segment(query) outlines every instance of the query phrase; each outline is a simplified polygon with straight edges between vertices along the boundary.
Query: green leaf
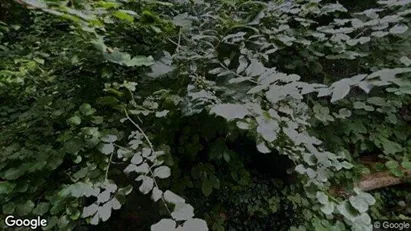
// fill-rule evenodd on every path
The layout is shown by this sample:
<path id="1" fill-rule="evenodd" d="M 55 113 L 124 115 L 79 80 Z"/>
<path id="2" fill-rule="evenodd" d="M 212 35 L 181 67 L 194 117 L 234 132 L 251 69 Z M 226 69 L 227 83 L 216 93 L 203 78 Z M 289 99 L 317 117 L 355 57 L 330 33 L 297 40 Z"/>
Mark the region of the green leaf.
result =
<path id="1" fill-rule="evenodd" d="M 212 193 L 213 189 L 213 182 L 211 180 L 207 179 L 203 181 L 201 187 L 202 191 L 205 196 L 209 196 Z"/>
<path id="2" fill-rule="evenodd" d="M 183 198 L 172 192 L 168 190 L 164 193 L 164 199 L 168 202 L 174 204 L 183 203 L 186 201 Z"/>
<path id="3" fill-rule="evenodd" d="M 39 203 L 38 203 L 34 210 L 32 212 L 33 214 L 38 215 L 43 215 L 49 211 L 50 205 L 49 203 L 45 202 L 41 202 Z"/>
<path id="4" fill-rule="evenodd" d="M 3 205 L 2 208 L 3 214 L 13 214 L 15 210 L 16 206 L 13 202 L 9 202 L 9 203 Z"/>
<path id="5" fill-rule="evenodd" d="M 403 24 L 398 24 L 396 25 L 389 30 L 390 33 L 395 35 L 404 33 L 405 32 L 408 30 L 408 26 L 407 26 Z"/>
<path id="6" fill-rule="evenodd" d="M 99 206 L 96 204 L 94 203 L 90 205 L 83 208 L 82 217 L 85 218 L 89 217 L 97 213 L 98 209 Z"/>
<path id="7" fill-rule="evenodd" d="M 350 110 L 346 108 L 343 108 L 339 110 L 339 115 L 343 118 L 347 118 L 351 116 L 352 114 Z"/>
<path id="8" fill-rule="evenodd" d="M 176 228 L 176 222 L 174 220 L 170 219 L 162 219 L 157 223 L 151 226 L 151 231 L 174 231 Z"/>
<path id="9" fill-rule="evenodd" d="M 135 67 L 146 66 L 150 66 L 154 64 L 154 59 L 150 56 L 136 56 L 131 59 L 125 59 L 123 62 L 124 65 L 128 67 Z"/>
<path id="10" fill-rule="evenodd" d="M 72 220 L 76 220 L 80 217 L 81 213 L 80 210 L 76 209 L 74 209 L 70 214 L 69 218 Z"/>
<path id="11" fill-rule="evenodd" d="M 183 28 L 188 28 L 190 27 L 192 22 L 191 21 L 188 16 L 188 15 L 187 11 L 186 13 L 180 14 L 174 17 L 172 21 L 174 25 L 179 26 Z"/>
<path id="12" fill-rule="evenodd" d="M 169 112 L 169 110 L 165 110 L 161 111 L 157 111 L 155 115 L 160 118 L 161 117 L 165 117 Z"/>
<path id="13" fill-rule="evenodd" d="M 6 171 L 4 175 L 4 179 L 9 180 L 14 180 L 22 176 L 27 171 L 24 168 L 20 167 L 16 168 L 11 168 Z M 3 187 L 3 191 L 5 187 L 9 187 L 12 185 L 6 185 L 4 186 Z M 4 184 L 2 182 L 0 185 L 0 193 L 2 191 L 1 189 L 1 185 L 3 185 Z M 13 186 L 14 188 L 14 185 Z"/>
<path id="14" fill-rule="evenodd" d="M 210 182 L 214 188 L 219 189 L 220 187 L 220 183 L 219 179 L 214 175 L 211 175 L 209 178 Z"/>
<path id="15" fill-rule="evenodd" d="M 410 170 L 411 168 L 411 162 L 409 161 L 403 161 L 401 165 L 402 165 L 403 168 Z"/>
<path id="16" fill-rule="evenodd" d="M 72 117 L 67 120 L 67 124 L 69 125 L 76 126 L 80 124 L 81 122 L 81 118 L 78 116 L 74 116 Z"/>
<path id="17" fill-rule="evenodd" d="M 134 188 L 130 185 L 127 186 L 122 188 L 119 188 L 117 193 L 121 195 L 127 195 L 131 193 L 133 189 Z"/>
<path id="18" fill-rule="evenodd" d="M 157 168 L 155 168 L 153 173 L 155 177 L 157 177 L 163 179 L 167 178 L 171 175 L 171 171 L 169 167 L 165 166 L 161 166 Z"/>
<path id="19" fill-rule="evenodd" d="M 173 212 L 171 214 L 172 217 L 177 221 L 187 220 L 193 217 L 194 215 L 194 209 L 191 205 L 184 203 L 177 203 L 174 208 Z"/>
<path id="20" fill-rule="evenodd" d="M 357 215 L 353 209 L 353 208 L 348 201 L 345 201 L 338 205 L 337 204 L 337 208 L 340 213 L 346 218 L 351 221 L 354 220 Z"/>
<path id="21" fill-rule="evenodd" d="M 113 106 L 118 104 L 119 102 L 120 101 L 116 98 L 112 96 L 104 96 L 106 97 L 101 97 L 97 99 L 96 103 L 102 105 Z"/>
<path id="22" fill-rule="evenodd" d="M 407 58 L 409 57 L 404 56 L 400 58 L 400 62 L 406 66 L 407 66 L 407 67 L 411 65 L 411 59 Z"/>
<path id="23" fill-rule="evenodd" d="M 335 204 L 334 202 L 329 202 L 321 206 L 321 211 L 327 215 L 331 215 L 334 212 Z"/>
<path id="24" fill-rule="evenodd" d="M 25 216 L 29 214 L 30 214 L 33 209 L 35 205 L 31 200 L 27 200 L 25 203 L 21 204 L 17 204 L 16 207 L 16 213 L 20 216 Z"/>
<path id="25" fill-rule="evenodd" d="M 80 112 L 84 115 L 88 116 L 89 115 L 93 115 L 91 114 L 95 113 L 96 110 L 90 107 L 92 106 L 89 104 L 85 104 L 87 103 L 83 104 L 80 107 Z"/>
<path id="26" fill-rule="evenodd" d="M 114 150 L 114 145 L 112 143 L 104 144 L 106 143 L 101 143 L 100 145 L 99 143 L 98 149 L 100 152 L 106 155 L 107 155 L 111 154 Z"/>
<path id="27" fill-rule="evenodd" d="M 385 153 L 390 154 L 394 154 L 402 151 L 402 147 L 401 145 L 397 143 L 392 141 L 385 138 L 380 138 L 383 148 Z"/>
<path id="28" fill-rule="evenodd" d="M 261 142 L 256 145 L 258 151 L 262 153 L 269 153 L 272 151 L 266 146 L 265 142 Z"/>
<path id="29" fill-rule="evenodd" d="M 67 153 L 74 154 L 78 153 L 83 147 L 84 143 L 81 139 L 77 138 L 75 138 L 68 141 L 64 144 L 64 149 Z"/>
<path id="30" fill-rule="evenodd" d="M 386 106 L 387 104 L 387 102 L 385 101 L 386 100 L 380 97 L 372 97 L 368 99 L 367 98 L 367 102 L 370 104 L 377 106 Z"/>
<path id="31" fill-rule="evenodd" d="M 336 84 L 332 92 L 332 96 L 331 101 L 332 103 L 342 99 L 350 92 L 350 85 L 347 83 L 343 81 L 337 83 Z"/>
<path id="32" fill-rule="evenodd" d="M 104 135 L 106 136 L 100 137 L 100 140 L 107 143 L 111 143 L 115 142 L 118 138 L 116 135 Z"/>
<path id="33" fill-rule="evenodd" d="M 134 17 L 130 15 L 126 12 L 122 11 L 115 11 L 113 14 L 113 16 L 117 17 L 118 19 L 130 22 L 133 22 L 134 21 Z"/>
<path id="34" fill-rule="evenodd" d="M 139 188 L 140 192 L 144 193 L 142 194 L 147 194 L 153 189 L 154 183 L 153 179 L 150 177 L 143 175 L 139 175 L 141 176 L 137 177 L 136 181 L 142 181 L 142 183 L 140 187 Z"/>
<path id="35" fill-rule="evenodd" d="M 248 76 L 258 76 L 264 73 L 265 69 L 265 67 L 257 60 L 252 58 L 251 63 L 246 70 L 247 77 Z"/>
<path id="36" fill-rule="evenodd" d="M 386 161 L 385 165 L 388 169 L 392 170 L 393 169 L 399 168 L 399 166 L 398 162 L 391 160 L 387 162 Z"/>
<path id="37" fill-rule="evenodd" d="M 257 118 L 258 123 L 259 125 L 257 128 L 257 132 L 268 142 L 272 142 L 276 140 L 279 129 L 279 125 L 277 121 L 270 119 L 261 118 Z"/>
<path id="38" fill-rule="evenodd" d="M 154 202 L 156 202 L 163 196 L 163 192 L 157 187 L 154 187 L 152 191 L 152 195 L 151 197 Z"/>
<path id="39" fill-rule="evenodd" d="M 242 119 L 246 116 L 250 114 L 248 110 L 244 105 L 234 104 L 218 104 L 212 108 L 210 112 L 211 114 L 215 114 L 219 116 L 221 116 L 228 120 L 238 119 Z"/>
<path id="40" fill-rule="evenodd" d="M 183 225 L 182 231 L 207 231 L 209 230 L 206 222 L 203 220 L 195 218 L 196 219 L 190 219 L 186 221 Z"/>
<path id="41" fill-rule="evenodd" d="M 101 116 L 93 116 L 91 120 L 92 123 L 97 124 L 101 124 L 104 120 L 105 119 Z"/>
<path id="42" fill-rule="evenodd" d="M 22 0 L 20 1 L 32 7 L 37 8 L 43 9 L 44 8 L 48 8 L 47 4 L 43 1 L 35 0 Z"/>
<path id="43" fill-rule="evenodd" d="M 391 169 L 390 172 L 394 175 L 398 177 L 403 177 L 404 175 L 404 174 L 401 170 L 400 168 L 395 168 L 397 169 Z"/>
<path id="44" fill-rule="evenodd" d="M 5 181 L 1 182 L 0 183 L 0 195 L 3 194 L 10 194 L 13 190 L 15 188 L 16 184 Z M 5 177 L 6 179 L 14 175 L 10 175 L 10 172 L 7 178 L 5 175 Z M 8 170 L 6 173 L 7 174 Z"/>
<path id="45" fill-rule="evenodd" d="M 230 157 L 231 159 L 230 155 L 230 151 L 229 153 L 226 149 L 223 153 L 223 157 L 226 162 L 229 163 L 230 161 Z"/>
<path id="46" fill-rule="evenodd" d="M 329 203 L 328 200 L 328 196 L 323 192 L 317 192 L 316 197 L 319 202 L 324 205 L 328 204 Z"/>
<path id="47" fill-rule="evenodd" d="M 368 209 L 368 204 L 363 198 L 356 196 L 351 196 L 349 199 L 349 200 L 351 204 L 358 212 L 363 213 L 367 211 Z"/>

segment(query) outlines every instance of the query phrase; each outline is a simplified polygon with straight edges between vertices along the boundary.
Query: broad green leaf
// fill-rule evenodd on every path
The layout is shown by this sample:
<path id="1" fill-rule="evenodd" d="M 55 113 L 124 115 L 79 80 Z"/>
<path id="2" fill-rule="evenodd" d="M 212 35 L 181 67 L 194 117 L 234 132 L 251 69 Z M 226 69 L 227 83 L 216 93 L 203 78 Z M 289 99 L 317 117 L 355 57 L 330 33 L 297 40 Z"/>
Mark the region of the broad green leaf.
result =
<path id="1" fill-rule="evenodd" d="M 130 185 L 127 186 L 123 188 L 119 188 L 118 193 L 119 194 L 123 195 L 127 195 L 131 193 L 133 189 L 134 188 Z"/>
<path id="2" fill-rule="evenodd" d="M 171 171 L 169 167 L 165 166 L 161 166 L 157 168 L 153 171 L 154 176 L 162 179 L 168 178 L 171 174 Z"/>
<path id="3" fill-rule="evenodd" d="M 206 222 L 203 220 L 195 218 L 196 219 L 190 219 L 186 221 L 183 225 L 182 231 L 207 231 L 209 230 Z"/>
<path id="4" fill-rule="evenodd" d="M 67 120 L 67 124 L 74 126 L 79 125 L 81 122 L 81 118 L 78 116 L 74 116 L 72 117 Z"/>
<path id="5" fill-rule="evenodd" d="M 152 191 L 152 195 L 151 197 L 153 201 L 157 202 L 163 195 L 163 193 L 158 187 L 154 187 Z"/>
<path id="6" fill-rule="evenodd" d="M 411 65 L 411 59 L 410 59 L 406 56 L 404 56 L 400 58 L 400 62 L 407 66 L 407 67 Z"/>
<path id="7" fill-rule="evenodd" d="M 407 26 L 403 24 L 398 24 L 396 25 L 389 30 L 390 33 L 393 34 L 401 34 L 407 31 L 408 30 L 408 26 Z"/>
<path id="8" fill-rule="evenodd" d="M 130 162 L 133 164 L 138 165 L 143 162 L 143 159 L 141 155 L 137 153 L 136 155 L 135 153 Z"/>
<path id="9" fill-rule="evenodd" d="M 102 221 L 104 222 L 108 220 L 110 218 L 112 209 L 111 203 L 105 203 L 104 205 L 99 207 L 98 210 L 98 214 Z"/>
<path id="10" fill-rule="evenodd" d="M 317 192 L 316 197 L 319 202 L 324 205 L 328 204 L 328 196 L 323 192 Z"/>
<path id="11" fill-rule="evenodd" d="M 123 20 L 128 22 L 132 22 L 134 21 L 134 17 L 133 16 L 128 14 L 127 12 L 123 11 L 119 10 L 121 11 L 115 11 L 113 14 L 113 16 L 117 17 L 118 19 Z"/>
<path id="12" fill-rule="evenodd" d="M 190 27 L 192 22 L 191 21 L 188 16 L 189 16 L 188 13 L 182 13 L 184 14 L 180 14 L 174 17 L 172 21 L 175 24 L 173 25 L 179 26 L 183 28 L 188 28 Z"/>
<path id="13" fill-rule="evenodd" d="M 350 85 L 345 82 L 338 82 L 340 83 L 336 84 L 332 92 L 332 95 L 331 102 L 335 102 L 344 98 L 350 91 Z"/>
<path id="14" fill-rule="evenodd" d="M 321 206 L 321 211 L 327 215 L 331 215 L 334 211 L 335 207 L 335 203 L 334 202 L 330 202 L 326 204 Z"/>
<path id="15" fill-rule="evenodd" d="M 184 203 L 185 201 L 184 199 L 172 192 L 168 190 L 164 192 L 164 199 L 168 202 L 174 204 L 180 203 Z"/>
<path id="16" fill-rule="evenodd" d="M 261 142 L 256 145 L 258 146 L 256 146 L 258 151 L 262 153 L 269 153 L 272 151 L 266 146 L 265 142 Z"/>
<path id="17" fill-rule="evenodd" d="M 2 208 L 3 214 L 13 214 L 15 210 L 16 206 L 13 202 L 9 202 L 9 203 L 3 205 Z"/>
<path id="18" fill-rule="evenodd" d="M 246 116 L 250 114 L 248 110 L 244 105 L 234 104 L 218 104 L 211 109 L 210 113 L 215 114 L 219 116 L 221 116 L 228 120 L 238 119 L 242 119 Z"/>
<path id="19" fill-rule="evenodd" d="M 399 166 L 398 162 L 391 160 L 387 162 L 386 161 L 385 166 L 389 169 L 395 169 L 399 167 Z"/>
<path id="20" fill-rule="evenodd" d="M 368 204 L 363 198 L 356 196 L 351 196 L 349 199 L 350 202 L 353 207 L 359 211 L 357 212 L 363 213 L 367 211 L 368 209 Z"/>
<path id="21" fill-rule="evenodd" d="M 140 187 L 139 188 L 140 192 L 144 193 L 142 194 L 147 194 L 153 189 L 154 183 L 153 179 L 150 177 L 143 175 L 139 175 L 141 176 L 137 177 L 136 181 L 142 181 L 142 183 Z"/>
<path id="22" fill-rule="evenodd" d="M 1 182 L 0 183 L 0 195 L 3 194 L 8 194 L 12 192 L 16 185 L 16 184 L 5 181 Z M 9 175 L 11 174 L 9 173 L 7 178 L 5 177 L 7 179 L 10 179 L 11 176 L 13 178 L 13 174 Z M 5 173 L 10 172 L 8 171 Z"/>
<path id="23" fill-rule="evenodd" d="M 370 104 L 378 106 L 383 106 L 387 105 L 387 104 L 386 100 L 380 97 L 372 97 L 368 99 L 367 98 L 367 102 Z"/>
<path id="24" fill-rule="evenodd" d="M 90 107 L 92 106 L 89 104 L 85 104 L 87 103 L 83 104 L 80 107 L 80 111 L 82 114 L 87 116 L 93 114 L 96 110 Z"/>
<path id="25" fill-rule="evenodd" d="M 100 152 L 106 155 L 107 155 L 111 154 L 114 150 L 114 145 L 111 143 L 101 143 L 100 145 L 99 143 L 98 149 Z"/>
<path id="26" fill-rule="evenodd" d="M 176 231 L 176 222 L 174 220 L 170 219 L 162 219 L 157 223 L 151 226 L 150 230 L 153 231 Z"/>
<path id="27" fill-rule="evenodd" d="M 251 63 L 246 70 L 247 77 L 248 76 L 258 76 L 264 73 L 265 69 L 263 65 L 257 60 L 252 58 Z"/>
<path id="28" fill-rule="evenodd" d="M 411 162 L 409 161 L 403 161 L 401 164 L 403 168 L 410 170 L 411 168 Z"/>
<path id="29" fill-rule="evenodd" d="M 113 135 L 106 135 L 102 137 L 100 137 L 101 142 L 102 141 L 108 143 L 112 143 L 116 141 L 117 140 L 117 136 Z"/>
<path id="30" fill-rule="evenodd" d="M 49 211 L 50 205 L 49 203 L 45 202 L 41 202 L 37 204 L 37 205 L 32 212 L 33 214 L 38 215 L 43 215 Z"/>
<path id="31" fill-rule="evenodd" d="M 208 179 L 207 179 L 202 182 L 201 189 L 203 193 L 205 196 L 209 196 L 212 192 L 213 190 L 213 186 L 212 182 Z"/>
<path id="32" fill-rule="evenodd" d="M 25 174 L 26 170 L 20 166 L 20 167 L 15 168 L 11 168 L 7 170 L 4 174 L 4 179 L 9 180 L 14 180 L 20 177 Z M 7 184 L 2 182 L 1 184 L 0 182 L 0 192 L 4 190 L 12 190 L 11 185 L 14 189 L 14 184 Z M 1 187 L 2 186 L 4 187 Z"/>
<path id="33" fill-rule="evenodd" d="M 354 220 L 357 215 L 354 210 L 353 208 L 348 201 L 344 201 L 338 205 L 337 206 L 338 211 L 347 219 L 352 221 L 353 220 Z"/>
<path id="34" fill-rule="evenodd" d="M 16 211 L 17 215 L 21 216 L 25 216 L 29 214 L 30 214 L 33 209 L 35 205 L 31 200 L 27 200 L 25 203 L 19 204 L 16 205 Z"/>
<path id="35" fill-rule="evenodd" d="M 169 112 L 169 110 L 165 110 L 161 111 L 157 111 L 156 113 L 156 117 L 160 117 L 158 118 L 162 117 L 165 117 Z"/>
<path id="36" fill-rule="evenodd" d="M 116 105 L 120 102 L 119 101 L 116 97 L 110 96 L 104 96 L 106 97 L 101 97 L 97 99 L 96 103 L 98 104 L 112 106 Z"/>
<path id="37" fill-rule="evenodd" d="M 174 208 L 173 213 L 172 211 L 171 216 L 177 221 L 181 221 L 191 219 L 194 215 L 194 209 L 191 205 L 184 203 L 177 203 Z"/>
<path id="38" fill-rule="evenodd" d="M 146 163 L 144 163 L 136 167 L 135 171 L 138 173 L 147 174 L 150 170 L 150 166 Z"/>
<path id="39" fill-rule="evenodd" d="M 246 56 L 241 55 L 239 58 L 239 66 L 237 68 L 236 73 L 239 74 L 244 71 L 245 71 L 248 65 L 248 62 L 246 58 L 244 57 Z"/>
<path id="40" fill-rule="evenodd" d="M 21 2 L 23 2 L 28 5 L 32 7 L 41 9 L 45 8 L 48 8 L 47 4 L 44 1 L 40 0 L 21 0 Z"/>

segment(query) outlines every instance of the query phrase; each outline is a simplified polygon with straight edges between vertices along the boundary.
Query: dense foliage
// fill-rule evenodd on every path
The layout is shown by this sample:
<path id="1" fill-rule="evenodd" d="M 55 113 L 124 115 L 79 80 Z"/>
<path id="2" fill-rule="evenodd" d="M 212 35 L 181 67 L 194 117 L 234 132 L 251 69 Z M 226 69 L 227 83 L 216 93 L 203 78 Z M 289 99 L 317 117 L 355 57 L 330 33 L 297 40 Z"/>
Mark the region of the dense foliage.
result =
<path id="1" fill-rule="evenodd" d="M 280 1 L 222 0 L 135 1 L 131 0 L 86 1 L 82 0 L 18 0 L 0 2 L 0 216 L 11 214 L 22 217 L 42 216 L 50 220 L 46 230 L 150 230 L 154 231 L 255 230 L 372 230 L 371 219 L 411 218 L 411 195 L 407 186 L 398 186 L 370 191 L 358 184 L 364 175 L 385 171 L 404 182 L 411 167 L 411 0 L 349 1 L 342 4 L 333 1 L 309 0 Z M 364 157 L 373 161 L 364 163 Z"/>

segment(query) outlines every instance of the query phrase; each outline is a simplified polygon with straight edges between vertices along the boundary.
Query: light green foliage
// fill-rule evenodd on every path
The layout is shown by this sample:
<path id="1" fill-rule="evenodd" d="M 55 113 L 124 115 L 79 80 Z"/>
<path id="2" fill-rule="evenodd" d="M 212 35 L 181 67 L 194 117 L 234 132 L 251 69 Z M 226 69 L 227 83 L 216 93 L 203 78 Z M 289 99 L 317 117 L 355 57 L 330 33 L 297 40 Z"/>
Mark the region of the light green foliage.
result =
<path id="1" fill-rule="evenodd" d="M 2 214 L 17 214 L 23 216 L 41 215 L 50 219 L 48 229 L 72 230 L 84 224 L 107 228 L 114 214 L 131 208 L 142 217 L 148 217 L 141 229 L 155 231 L 250 230 L 271 230 L 278 227 L 293 230 L 371 230 L 371 218 L 397 217 L 384 213 L 388 195 L 404 198 L 404 190 L 398 189 L 383 195 L 378 192 L 369 194 L 351 186 L 360 176 L 360 156 L 371 153 L 386 161 L 366 171 L 390 171 L 394 176 L 403 177 L 402 169 L 410 169 L 411 150 L 410 107 L 411 81 L 410 1 L 380 1 L 366 6 L 345 4 L 329 1 L 115 1 L 71 1 L 23 0 L 11 4 L 8 17 L 0 15 L 0 199 Z M 330 195 L 330 188 L 346 186 L 349 196 Z M 398 216 L 409 216 L 409 208 L 400 211 Z M 150 206 L 141 197 L 153 201 Z M 294 178 L 290 181 L 288 173 L 293 173 Z M 139 205 L 152 210 L 137 209 Z M 130 204 L 135 197 L 138 205 Z M 259 158 L 273 158 L 258 162 Z M 288 162 L 276 158 L 284 157 Z"/>

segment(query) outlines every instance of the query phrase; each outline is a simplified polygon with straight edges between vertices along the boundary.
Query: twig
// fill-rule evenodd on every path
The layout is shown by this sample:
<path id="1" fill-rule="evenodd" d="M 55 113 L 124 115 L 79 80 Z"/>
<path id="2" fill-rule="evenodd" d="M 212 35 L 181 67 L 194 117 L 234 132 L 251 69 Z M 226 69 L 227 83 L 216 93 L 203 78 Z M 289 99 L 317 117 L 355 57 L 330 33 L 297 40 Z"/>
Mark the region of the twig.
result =
<path id="1" fill-rule="evenodd" d="M 238 77 L 245 78 L 248 76 L 243 76 L 239 74 L 238 74 L 235 72 L 229 69 L 225 66 L 220 63 L 220 66 L 224 68 L 225 70 L 229 71 Z M 250 79 L 246 80 L 255 84 L 258 84 L 258 82 Z"/>
<path id="2" fill-rule="evenodd" d="M 112 159 L 114 153 L 114 149 L 110 156 L 108 164 L 106 169 L 105 176 L 105 180 L 109 179 L 108 178 L 108 173 Z"/>
<path id="3" fill-rule="evenodd" d="M 154 156 L 155 151 L 153 146 L 151 142 L 148 137 L 138 124 L 133 121 L 129 116 L 126 109 L 124 109 L 127 119 L 142 133 L 145 139 L 149 145 L 151 150 Z M 168 207 L 167 203 L 165 200 L 164 196 L 162 194 L 161 198 L 167 211 L 170 215 L 171 217 L 171 212 L 169 208 Z M 155 179 L 154 174 L 152 170 L 152 166 L 151 168 L 150 166 L 149 171 L 152 176 L 153 181 L 156 187 L 159 188 L 158 184 Z M 155 158 L 155 162 L 157 162 L 157 158 Z M 155 165 L 154 163 L 153 165 Z"/>

